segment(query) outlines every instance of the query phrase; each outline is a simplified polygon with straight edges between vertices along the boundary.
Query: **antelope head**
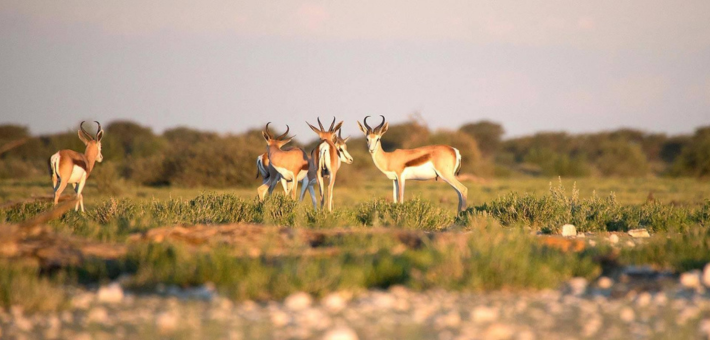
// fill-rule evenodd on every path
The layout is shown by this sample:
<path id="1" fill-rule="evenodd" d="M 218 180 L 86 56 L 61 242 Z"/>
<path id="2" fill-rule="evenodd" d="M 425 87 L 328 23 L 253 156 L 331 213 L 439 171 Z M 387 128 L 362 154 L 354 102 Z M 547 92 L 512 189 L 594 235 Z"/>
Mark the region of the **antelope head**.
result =
<path id="1" fill-rule="evenodd" d="M 342 138 L 341 131 L 339 131 L 334 144 L 336 147 L 338 154 L 339 157 L 341 161 L 347 164 L 352 164 L 353 160 L 352 156 L 351 156 L 347 150 L 347 146 L 346 143 L 350 137 L 348 137 L 344 139 Z"/>
<path id="2" fill-rule="evenodd" d="M 280 149 L 285 145 L 290 142 L 296 136 L 292 136 L 289 138 L 285 138 L 290 130 L 288 124 L 286 132 L 279 136 L 274 137 L 269 130 L 269 126 L 270 122 L 267 123 L 265 129 L 261 132 L 266 142 L 267 146 L 274 146 Z"/>
<path id="3" fill-rule="evenodd" d="M 382 119 L 382 123 L 375 128 L 371 128 L 367 123 L 367 119 L 370 116 L 366 116 L 364 120 L 364 127 L 357 121 L 359 129 L 365 134 L 367 140 L 368 150 L 371 154 L 375 153 L 381 142 L 381 137 L 388 129 L 388 122 L 385 122 L 385 117 L 381 115 Z"/>
<path id="4" fill-rule="evenodd" d="M 318 135 L 321 140 L 329 140 L 332 142 L 336 142 L 336 132 L 339 131 L 342 126 L 343 122 L 342 121 L 336 125 L 335 124 L 336 118 L 334 117 L 332 122 L 328 130 L 324 128 L 319 118 L 317 118 L 318 123 L 321 129 L 319 129 L 307 122 L 306 122 L 309 127 Z"/>
<path id="5" fill-rule="evenodd" d="M 80 130 L 78 130 L 78 135 L 80 139 L 86 146 L 85 155 L 94 159 L 98 162 L 102 162 L 103 158 L 101 150 L 101 141 L 103 137 L 104 132 L 99 122 L 95 121 L 98 126 L 97 132 L 94 137 L 83 128 L 84 120 L 80 125 Z"/>

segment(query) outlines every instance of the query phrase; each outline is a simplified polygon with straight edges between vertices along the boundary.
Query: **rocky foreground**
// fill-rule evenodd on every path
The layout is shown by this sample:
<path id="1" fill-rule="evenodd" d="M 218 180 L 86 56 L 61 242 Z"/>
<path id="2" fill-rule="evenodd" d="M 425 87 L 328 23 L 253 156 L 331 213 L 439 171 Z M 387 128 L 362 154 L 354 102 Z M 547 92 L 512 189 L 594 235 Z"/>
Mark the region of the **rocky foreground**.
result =
<path id="1" fill-rule="evenodd" d="M 93 291 L 80 290 L 73 293 L 71 307 L 63 311 L 27 315 L 19 307 L 0 312 L 1 337 L 9 339 L 44 339 L 174 338 L 199 339 L 214 338 L 237 339 L 462 339 L 564 339 L 577 338 L 632 339 L 647 338 L 706 339 L 710 334 L 710 294 L 707 290 L 710 279 L 710 265 L 704 273 L 698 271 L 686 273 L 677 278 L 645 268 L 630 268 L 615 281 L 604 276 L 592 284 L 581 278 L 573 279 L 560 289 L 532 292 L 461 293 L 438 290 L 416 292 L 396 286 L 384 291 L 372 291 L 356 294 L 341 292 L 316 299 L 305 293 L 294 293 L 283 301 L 261 302 L 248 301 L 235 303 L 218 295 L 210 285 L 185 290 L 174 287 L 161 287 L 156 293 L 144 295 L 125 292 L 117 282 Z"/>

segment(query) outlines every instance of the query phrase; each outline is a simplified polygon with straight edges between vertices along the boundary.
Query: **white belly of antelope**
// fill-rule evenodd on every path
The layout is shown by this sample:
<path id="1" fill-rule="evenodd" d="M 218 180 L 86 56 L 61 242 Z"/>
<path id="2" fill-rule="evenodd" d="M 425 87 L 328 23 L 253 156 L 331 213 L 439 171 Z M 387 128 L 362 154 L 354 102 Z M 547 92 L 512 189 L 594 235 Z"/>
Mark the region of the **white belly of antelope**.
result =
<path id="1" fill-rule="evenodd" d="M 300 171 L 297 177 L 297 181 L 301 181 L 307 176 L 308 172 L 308 171 L 303 170 L 301 171 Z"/>
<path id="2" fill-rule="evenodd" d="M 293 180 L 294 176 L 293 172 L 290 171 L 284 168 L 276 167 L 274 165 L 274 167 L 284 180 L 290 181 Z"/>
<path id="3" fill-rule="evenodd" d="M 74 165 L 72 171 L 71 175 L 67 183 L 71 184 L 72 183 L 77 183 L 81 181 L 84 177 L 86 175 L 86 171 L 82 168 L 80 166 Z"/>
<path id="4" fill-rule="evenodd" d="M 403 178 L 410 180 L 427 180 L 436 178 L 437 174 L 435 168 L 431 162 L 427 162 L 417 166 L 409 167 L 405 168 L 402 174 Z"/>

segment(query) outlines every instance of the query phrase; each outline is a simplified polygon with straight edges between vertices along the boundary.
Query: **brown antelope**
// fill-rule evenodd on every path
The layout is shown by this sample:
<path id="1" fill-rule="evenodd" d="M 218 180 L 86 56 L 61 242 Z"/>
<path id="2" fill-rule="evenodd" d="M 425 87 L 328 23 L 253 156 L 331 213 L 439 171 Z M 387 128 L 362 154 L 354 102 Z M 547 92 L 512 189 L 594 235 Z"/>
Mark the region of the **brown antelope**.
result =
<path id="1" fill-rule="evenodd" d="M 342 162 L 350 164 L 354 161 L 348 152 L 346 143 L 349 138 L 343 139 L 342 138 L 340 129 L 343 123 L 342 121 L 334 127 L 335 119 L 327 132 L 323 127 L 318 118 L 320 130 L 307 123 L 310 128 L 319 135 L 321 139 L 320 143 L 311 151 L 311 156 L 309 160 L 309 168 L 307 177 L 303 179 L 303 187 L 301 191 L 300 200 L 303 200 L 306 188 L 310 192 L 314 208 L 316 208 L 316 202 L 313 187 L 316 182 L 318 183 L 321 196 L 321 210 L 327 202 L 328 210 L 332 211 L 333 190 L 337 173 Z M 327 193 L 324 189 L 325 182 L 324 177 L 328 177 L 328 184 Z"/>
<path id="2" fill-rule="evenodd" d="M 51 156 L 49 162 L 49 168 L 52 179 L 54 191 L 54 204 L 56 205 L 63 191 L 68 184 L 72 184 L 75 190 L 78 201 L 75 207 L 75 212 L 81 205 L 81 211 L 84 212 L 83 196 L 82 192 L 87 179 L 93 170 L 95 162 L 102 162 L 103 158 L 101 151 L 101 140 L 104 134 L 100 124 L 97 121 L 98 129 L 95 137 L 92 137 L 88 132 L 84 130 L 82 121 L 78 135 L 81 140 L 86 146 L 84 155 L 72 150 L 61 150 Z"/>
<path id="3" fill-rule="evenodd" d="M 369 151 L 377 168 L 393 181 L 393 201 L 403 203 L 406 179 L 419 180 L 428 180 L 441 178 L 455 189 L 459 197 L 458 211 L 465 209 L 467 197 L 467 188 L 457 180 L 456 176 L 461 169 L 461 155 L 457 149 L 446 145 L 434 145 L 411 149 L 398 149 L 391 152 L 385 152 L 381 145 L 381 136 L 388 131 L 388 124 L 382 115 L 382 123 L 373 129 L 366 122 L 368 115 L 364 120 L 364 128 L 358 120 L 358 128 L 365 134 Z"/>
<path id="4" fill-rule="evenodd" d="M 266 193 L 266 188 L 268 188 L 268 185 L 272 179 L 271 175 L 269 171 L 269 164 L 270 164 L 267 151 L 257 157 L 256 163 L 257 169 L 256 179 L 261 175 L 262 177 L 262 186 L 265 188 L 261 191 L 258 190 L 259 198 L 263 200 L 264 196 Z M 273 179 L 281 182 L 283 188 L 285 193 L 288 194 L 287 180 L 281 178 L 279 173 L 275 171 L 275 176 Z"/>
<path id="5" fill-rule="evenodd" d="M 267 151 L 269 162 L 269 183 L 265 183 L 257 189 L 262 200 L 267 186 L 269 194 L 272 193 L 279 179 L 283 179 L 290 183 L 286 194 L 291 193 L 293 199 L 296 199 L 297 189 L 298 182 L 302 180 L 307 175 L 308 167 L 308 161 L 306 153 L 301 148 L 295 148 L 288 150 L 282 150 L 282 147 L 293 139 L 293 136 L 284 140 L 289 131 L 288 125 L 285 133 L 275 138 L 268 130 L 269 122 L 266 126 L 262 134 L 267 144 Z"/>

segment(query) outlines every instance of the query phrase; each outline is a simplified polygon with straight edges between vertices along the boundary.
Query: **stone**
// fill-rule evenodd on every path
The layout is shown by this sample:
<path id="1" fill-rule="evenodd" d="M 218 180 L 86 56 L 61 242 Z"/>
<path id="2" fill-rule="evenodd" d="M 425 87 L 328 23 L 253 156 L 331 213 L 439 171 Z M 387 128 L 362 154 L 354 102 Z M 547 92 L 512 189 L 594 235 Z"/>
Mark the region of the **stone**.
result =
<path id="1" fill-rule="evenodd" d="M 108 319 L 108 313 L 105 308 L 101 307 L 95 307 L 90 310 L 87 314 L 86 318 L 89 323 L 97 323 L 101 324 L 105 323 Z"/>
<path id="2" fill-rule="evenodd" d="M 581 295 L 585 292 L 588 285 L 588 281 L 585 278 L 581 277 L 577 277 L 570 279 L 567 283 L 570 289 L 570 292 L 574 295 Z"/>
<path id="3" fill-rule="evenodd" d="M 709 263 L 705 265 L 703 272 L 702 278 L 702 282 L 706 287 L 710 287 L 710 263 Z"/>
<path id="4" fill-rule="evenodd" d="M 636 298 L 636 305 L 642 308 L 648 306 L 652 300 L 652 295 L 648 292 L 641 292 Z"/>
<path id="5" fill-rule="evenodd" d="M 177 328 L 178 324 L 178 319 L 173 313 L 167 312 L 163 312 L 158 314 L 155 320 L 156 326 L 158 330 L 161 334 L 166 334 L 171 333 Z"/>
<path id="6" fill-rule="evenodd" d="M 681 285 L 686 288 L 699 288 L 701 284 L 700 272 L 697 270 L 691 270 L 693 271 L 686 272 L 681 274 L 679 280 Z"/>
<path id="7" fill-rule="evenodd" d="M 325 309 L 332 313 L 337 313 L 344 309 L 347 305 L 347 303 L 341 295 L 337 293 L 330 293 L 326 297 L 322 299 L 321 303 Z"/>
<path id="8" fill-rule="evenodd" d="M 271 320 L 272 324 L 278 328 L 285 326 L 290 323 L 291 319 L 291 317 L 286 313 L 280 310 L 276 310 L 271 313 Z"/>
<path id="9" fill-rule="evenodd" d="M 620 314 L 620 319 L 623 321 L 628 323 L 631 322 L 635 319 L 635 312 L 629 307 L 625 307 L 621 309 Z"/>
<path id="10" fill-rule="evenodd" d="M 615 244 L 619 242 L 619 238 L 618 235 L 614 234 L 613 234 L 609 236 L 609 242 L 613 244 Z"/>
<path id="11" fill-rule="evenodd" d="M 450 328 L 454 328 L 459 326 L 461 322 L 461 318 L 458 312 L 454 311 L 445 314 L 438 317 L 435 322 L 439 327 L 443 328 L 447 327 Z"/>
<path id="12" fill-rule="evenodd" d="M 577 235 L 576 228 L 574 225 L 570 224 L 566 224 L 562 226 L 562 236 L 568 237 L 569 236 L 575 236 Z"/>
<path id="13" fill-rule="evenodd" d="M 357 340 L 358 338 L 357 334 L 351 329 L 347 327 L 337 327 L 326 332 L 323 337 L 323 340 Z"/>
<path id="14" fill-rule="evenodd" d="M 373 304 L 379 308 L 382 309 L 389 309 L 393 307 L 396 301 L 395 297 L 390 294 L 386 293 L 375 293 L 377 294 L 373 294 Z"/>
<path id="15" fill-rule="evenodd" d="M 480 306 L 475 308 L 471 314 L 472 320 L 476 323 L 488 323 L 497 320 L 498 316 L 498 311 L 493 308 L 484 306 Z"/>
<path id="16" fill-rule="evenodd" d="M 601 276 L 597 281 L 597 284 L 599 288 L 604 289 L 609 289 L 613 286 L 614 282 L 611 278 L 605 276 Z"/>
<path id="17" fill-rule="evenodd" d="M 313 301 L 312 297 L 308 294 L 304 292 L 298 292 L 290 295 L 285 299 L 284 304 L 286 308 L 290 310 L 297 311 L 305 309 L 311 306 Z"/>
<path id="18" fill-rule="evenodd" d="M 122 301 L 124 295 L 123 290 L 120 285 L 121 284 L 115 283 L 108 284 L 110 285 L 100 287 L 97 293 L 97 298 L 99 302 L 108 303 L 118 303 Z"/>
<path id="19" fill-rule="evenodd" d="M 510 339 L 514 333 L 513 329 L 509 326 L 505 324 L 501 323 L 494 323 L 485 330 L 483 338 L 488 339 L 497 340 Z"/>
<path id="20" fill-rule="evenodd" d="M 71 306 L 77 309 L 88 309 L 91 303 L 93 302 L 94 298 L 94 294 L 86 292 L 84 293 L 79 293 L 71 298 Z"/>
<path id="21" fill-rule="evenodd" d="M 644 228 L 641 228 L 637 229 L 633 229 L 628 231 L 628 234 L 633 237 L 636 238 L 646 238 L 650 237 L 650 236 L 649 232 L 645 229 Z"/>

